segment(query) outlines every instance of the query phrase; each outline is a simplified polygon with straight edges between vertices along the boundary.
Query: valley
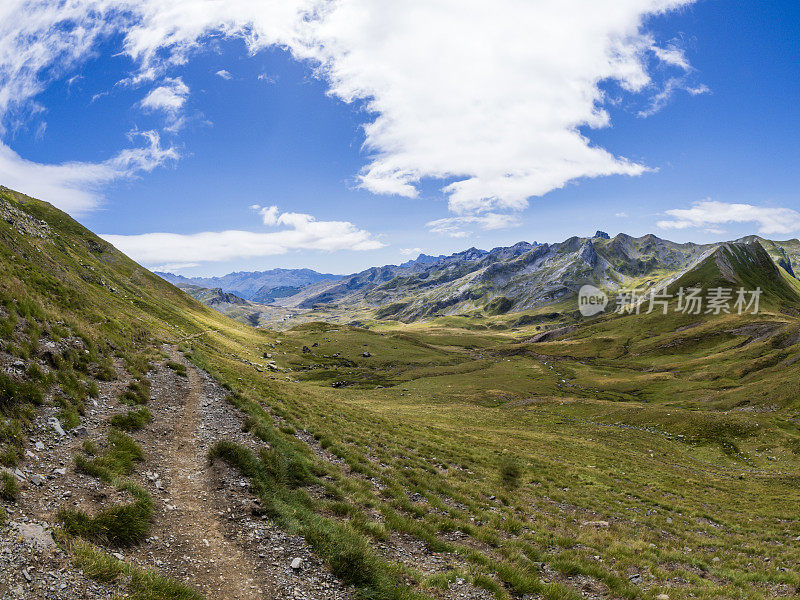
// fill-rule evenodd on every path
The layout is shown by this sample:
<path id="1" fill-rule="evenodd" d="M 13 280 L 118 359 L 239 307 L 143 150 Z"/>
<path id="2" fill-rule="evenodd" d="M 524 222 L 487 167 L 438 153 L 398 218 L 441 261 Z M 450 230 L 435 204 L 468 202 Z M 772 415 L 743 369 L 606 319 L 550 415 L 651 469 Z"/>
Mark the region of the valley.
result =
<path id="1" fill-rule="evenodd" d="M 677 245 L 651 236 L 575 238 L 553 246 L 534 244 L 413 261 L 397 268 L 378 268 L 334 281 L 314 282 L 268 305 L 295 315 L 278 330 L 227 317 L 134 263 L 119 251 L 47 204 L 4 188 L 0 190 L 0 411 L 0 461 L 3 465 L 0 598 L 265 598 L 484 599 L 755 599 L 797 596 L 800 591 L 800 525 L 795 517 L 800 475 L 800 282 L 793 277 L 799 243 L 748 238 L 723 245 Z M 573 294 L 585 283 L 597 284 L 613 297 L 625 288 L 742 287 L 763 289 L 759 313 L 682 313 L 673 297 L 665 313 L 634 310 L 582 319 Z M 224 288 L 202 299 L 246 308 Z"/>

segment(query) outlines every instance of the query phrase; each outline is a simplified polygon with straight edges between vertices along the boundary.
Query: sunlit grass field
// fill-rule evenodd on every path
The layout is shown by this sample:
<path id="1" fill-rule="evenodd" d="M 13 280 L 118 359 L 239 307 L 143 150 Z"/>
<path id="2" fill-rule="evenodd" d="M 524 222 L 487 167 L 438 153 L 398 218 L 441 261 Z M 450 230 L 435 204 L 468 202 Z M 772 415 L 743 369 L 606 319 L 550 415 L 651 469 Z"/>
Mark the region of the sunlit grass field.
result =
<path id="1" fill-rule="evenodd" d="M 738 347 L 747 335 L 726 333 L 743 323 L 724 318 L 692 328 L 700 342 L 675 344 L 677 323 L 668 322 L 646 335 L 623 318 L 604 321 L 571 341 L 527 344 L 530 332 L 488 334 L 436 325 L 375 332 L 341 326 L 309 325 L 276 336 L 281 342 L 267 348 L 287 371 L 268 377 L 231 359 L 212 360 L 213 338 L 193 341 L 198 361 L 286 425 L 285 431 L 305 430 L 347 466 L 322 464 L 327 492 L 315 499 L 316 511 L 350 523 L 365 535 L 379 539 L 398 531 L 424 539 L 433 551 L 457 553 L 452 572 L 434 576 L 405 572 L 414 587 L 435 595 L 436 586 L 460 576 L 492 589 L 499 598 L 535 593 L 550 598 L 577 598 L 586 585 L 615 597 L 740 598 L 790 596 L 798 592 L 799 526 L 794 516 L 798 499 L 797 368 L 774 338 Z M 767 314 L 757 320 L 796 330 L 796 323 L 786 315 Z M 262 348 L 241 347 L 254 362 Z"/>

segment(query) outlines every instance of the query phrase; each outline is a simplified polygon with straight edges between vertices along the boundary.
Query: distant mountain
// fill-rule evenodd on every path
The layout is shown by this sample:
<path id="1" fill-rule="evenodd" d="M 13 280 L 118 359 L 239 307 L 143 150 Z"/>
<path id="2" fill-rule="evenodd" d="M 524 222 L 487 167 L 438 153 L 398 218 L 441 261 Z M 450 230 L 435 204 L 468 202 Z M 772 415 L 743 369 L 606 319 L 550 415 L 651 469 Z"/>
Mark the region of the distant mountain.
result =
<path id="1" fill-rule="evenodd" d="M 293 296 L 301 291 L 306 286 L 283 286 L 271 287 L 266 285 L 261 288 L 252 296 L 251 301 L 264 304 L 274 303 L 275 299 Z"/>
<path id="2" fill-rule="evenodd" d="M 254 300 L 258 297 L 262 299 L 255 301 L 264 302 L 281 294 L 275 296 L 273 290 L 291 287 L 295 293 L 307 285 L 326 281 L 332 282 L 342 278 L 341 275 L 319 273 L 310 269 L 282 269 L 278 268 L 266 271 L 242 272 L 231 273 L 220 277 L 187 277 L 170 273 L 155 272 L 167 281 L 176 285 L 192 285 L 212 289 L 218 288 L 225 292 L 234 293 L 246 300 Z"/>
<path id="3" fill-rule="evenodd" d="M 185 283 L 177 283 L 176 286 L 195 299 L 223 314 L 242 323 L 256 327 L 270 324 L 279 320 L 285 311 L 244 299 L 233 293 L 225 292 L 219 288 L 212 289 Z"/>
<path id="4" fill-rule="evenodd" d="M 228 293 L 223 291 L 219 288 L 210 289 L 190 284 L 185 284 L 181 283 L 176 286 L 185 291 L 191 296 L 209 306 L 215 308 L 228 305 L 248 305 L 248 301 L 232 293 Z"/>
<path id="5" fill-rule="evenodd" d="M 555 245 L 523 242 L 486 251 L 475 247 L 447 256 L 421 255 L 399 265 L 373 267 L 348 276 L 324 274 L 307 269 L 233 273 L 222 277 L 190 278 L 164 273 L 159 274 L 206 304 L 248 324 L 266 325 L 289 318 L 327 320 L 332 318 L 359 321 L 365 318 L 408 322 L 440 316 L 455 315 L 487 316 L 553 307 L 553 315 L 575 313 L 573 299 L 582 285 L 591 284 L 604 290 L 612 296 L 625 289 L 649 290 L 692 283 L 693 278 L 706 287 L 725 284 L 754 288 L 759 286 L 779 303 L 796 303 L 800 283 L 795 276 L 800 262 L 800 240 L 775 241 L 753 236 L 722 244 L 675 243 L 650 234 L 637 238 L 621 233 L 613 237 L 599 230 L 591 237 L 573 237 Z"/>
<path id="6" fill-rule="evenodd" d="M 622 289 L 635 288 L 642 290 L 669 285 L 705 262 L 713 261 L 719 270 L 727 267 L 728 281 L 770 284 L 785 276 L 793 279 L 800 256 L 800 240 L 778 242 L 752 236 L 726 244 L 680 244 L 649 235 L 636 238 L 621 233 L 614 237 L 599 231 L 592 237 L 574 237 L 557 244 L 520 243 L 487 251 L 474 248 L 448 256 L 433 257 L 425 255 L 402 264 L 376 267 L 334 281 L 311 284 L 292 296 L 276 299 L 275 303 L 285 308 L 370 314 L 379 319 L 393 319 L 407 322 L 437 316 L 477 312 L 487 315 L 526 310 L 562 303 L 573 298 L 583 284 L 592 284 L 613 294 Z M 796 299 L 795 292 L 775 283 L 775 297 Z M 747 275 L 746 264 L 758 274 Z"/>

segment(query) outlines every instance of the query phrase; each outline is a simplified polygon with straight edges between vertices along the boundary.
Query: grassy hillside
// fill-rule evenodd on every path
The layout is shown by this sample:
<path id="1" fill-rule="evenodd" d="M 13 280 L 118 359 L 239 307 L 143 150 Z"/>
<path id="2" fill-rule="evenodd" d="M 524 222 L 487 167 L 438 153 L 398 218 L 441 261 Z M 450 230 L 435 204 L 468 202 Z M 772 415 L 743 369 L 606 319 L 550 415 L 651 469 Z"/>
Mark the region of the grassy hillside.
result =
<path id="1" fill-rule="evenodd" d="M 245 413 L 245 437 L 216 439 L 209 457 L 234 471 L 230 491 L 258 498 L 258 514 L 290 533 L 301 535 L 334 575 L 364 598 L 659 598 L 761 599 L 800 594 L 800 525 L 795 518 L 800 470 L 798 324 L 793 282 L 738 253 L 700 264 L 688 279 L 709 283 L 740 277 L 745 284 L 764 284 L 769 296 L 760 315 L 631 314 L 577 323 L 568 304 L 525 314 L 454 315 L 421 324 L 377 323 L 373 329 L 312 322 L 281 333 L 249 328 L 225 318 L 138 266 L 53 207 L 4 190 L 0 242 L 4 365 L 10 369 L 16 356 L 26 367 L 5 377 L 24 392 L 4 395 L 2 441 L 6 464 L 24 463 L 25 429 L 37 403 L 63 403 L 64 420 L 79 423 L 96 379 L 120 376 L 114 365 L 126 365 L 134 385 L 127 392 L 135 406 L 149 380 L 147 364 L 167 341 L 226 387 L 231 411 Z M 146 481 L 144 470 L 135 466 L 135 447 L 116 434 L 103 448 L 82 458 L 84 467 L 120 486 Z M 95 544 L 93 553 L 111 549 L 99 534 L 102 522 L 65 511 L 61 524 L 88 573 L 102 563 L 81 544 Z M 557 324 L 578 325 L 554 341 L 532 342 L 533 335 Z M 147 431 L 146 414 L 134 411 L 118 424 Z M 42 379 L 29 365 L 44 364 L 53 343 L 59 355 Z M 146 497 L 133 495 L 130 509 L 146 514 Z M 130 433 L 147 454 L 146 434 Z"/>

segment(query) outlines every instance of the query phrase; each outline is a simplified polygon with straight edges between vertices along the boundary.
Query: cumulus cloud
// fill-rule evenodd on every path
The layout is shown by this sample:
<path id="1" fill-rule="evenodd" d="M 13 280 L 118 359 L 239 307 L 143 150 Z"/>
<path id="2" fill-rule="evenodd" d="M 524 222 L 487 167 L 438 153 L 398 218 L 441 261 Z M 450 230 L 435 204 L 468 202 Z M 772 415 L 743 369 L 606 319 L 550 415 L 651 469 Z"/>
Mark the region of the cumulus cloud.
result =
<path id="1" fill-rule="evenodd" d="M 142 100 L 140 104 L 143 108 L 154 110 L 160 110 L 165 112 L 174 114 L 182 109 L 189 94 L 189 88 L 179 76 L 175 78 L 166 78 L 162 84 L 157 87 L 152 89 Z"/>
<path id="2" fill-rule="evenodd" d="M 189 88 L 179 76 L 175 78 L 165 78 L 161 84 L 150 91 L 139 103 L 142 108 L 152 111 L 162 111 L 166 116 L 167 123 L 165 129 L 171 132 L 175 132 L 182 128 L 185 123 L 182 111 L 190 92 Z"/>
<path id="3" fill-rule="evenodd" d="M 443 234 L 452 237 L 461 238 L 471 236 L 471 229 L 468 227 L 477 227 L 484 230 L 494 230 L 515 227 L 521 225 L 519 218 L 515 214 L 493 213 L 490 212 L 479 215 L 469 215 L 444 218 L 428 222 L 426 225 L 431 233 Z"/>
<path id="4" fill-rule="evenodd" d="M 0 33 L 0 115 L 6 115 L 11 107 L 29 104 L 51 79 L 89 55 L 97 38 L 120 33 L 123 51 L 139 65 L 132 82 L 154 81 L 208 46 L 212 37 L 242 38 L 252 53 L 274 45 L 289 49 L 297 59 L 310 61 L 329 85 L 331 94 L 346 102 L 363 102 L 370 116 L 364 127 L 367 164 L 359 175 L 359 185 L 375 193 L 416 197 L 418 183 L 425 178 L 445 179 L 450 209 L 460 215 L 525 208 L 529 197 L 542 195 L 578 178 L 643 174 L 645 165 L 620 157 L 592 143 L 585 130 L 610 126 L 601 84 L 614 81 L 628 93 L 659 90 L 645 114 L 660 108 L 680 85 L 694 94 L 702 89 L 679 77 L 664 86 L 655 85 L 648 66 L 654 59 L 667 69 L 688 70 L 688 61 L 677 46 L 659 47 L 645 27 L 648 17 L 689 5 L 695 0 L 441 0 L 410 0 L 400 3 L 380 3 L 368 0 L 228 0 L 74 0 L 56 3 L 37 0 L 7 0 L 0 8 L 0 23 L 13 24 Z"/>
<path id="5" fill-rule="evenodd" d="M 789 208 L 767 207 L 745 204 L 727 203 L 716 201 L 706 200 L 695 203 L 690 209 L 673 209 L 664 211 L 674 219 L 658 221 L 657 226 L 663 229 L 677 229 L 702 228 L 710 233 L 721 234 L 726 232 L 718 226 L 730 223 L 758 223 L 758 233 L 766 235 L 773 234 L 789 234 L 800 231 L 800 212 Z"/>
<path id="6" fill-rule="evenodd" d="M 445 187 L 451 210 L 462 215 L 501 209 L 519 210 L 526 206 L 528 197 L 542 195 L 578 178 L 620 174 L 640 175 L 646 167 L 592 144 L 579 128 L 605 128 L 610 122 L 599 83 L 613 80 L 629 92 L 643 91 L 653 82 L 645 64 L 656 46 L 642 26 L 647 16 L 690 4 L 686 1 L 580 0 L 499 0 L 491 3 L 449 0 L 378 4 L 366 0 L 351 0 L 338 3 L 310 26 L 315 53 L 335 95 L 347 101 L 363 100 L 377 117 L 365 126 L 366 146 L 372 157 L 360 176 L 361 185 L 372 192 L 416 197 L 416 184 L 424 177 L 457 179 Z M 675 66 L 676 54 L 664 52 L 670 66 Z"/>
<path id="7" fill-rule="evenodd" d="M 0 143 L 0 182 L 7 187 L 25 192 L 31 196 L 46 200 L 61 209 L 72 214 L 81 214 L 96 208 L 102 200 L 102 187 L 114 181 L 133 177 L 142 172 L 148 172 L 168 161 L 177 160 L 178 154 L 173 147 L 162 147 L 158 133 L 151 131 L 135 133 L 132 137 L 143 137 L 147 143 L 143 146 L 125 149 L 106 161 L 97 163 L 83 162 L 69 162 L 58 164 L 42 164 L 24 159 L 6 145 Z"/>
<path id="8" fill-rule="evenodd" d="M 255 204 L 250 208 L 259 211 L 268 227 L 282 227 L 279 231 L 257 232 L 234 230 L 188 234 L 164 233 L 150 233 L 135 235 L 117 235 L 107 234 L 101 236 L 135 260 L 149 266 L 168 264 L 195 264 L 284 254 L 294 250 L 315 250 L 331 252 L 342 250 L 364 251 L 377 249 L 386 246 L 371 234 L 346 221 L 320 221 L 311 215 L 302 213 L 281 212 L 275 207 L 263 208 Z"/>
<path id="9" fill-rule="evenodd" d="M 224 69 L 221 69 L 215 73 L 217 76 L 225 80 L 230 80 L 234 77 L 233 76 L 230 72 Z"/>

